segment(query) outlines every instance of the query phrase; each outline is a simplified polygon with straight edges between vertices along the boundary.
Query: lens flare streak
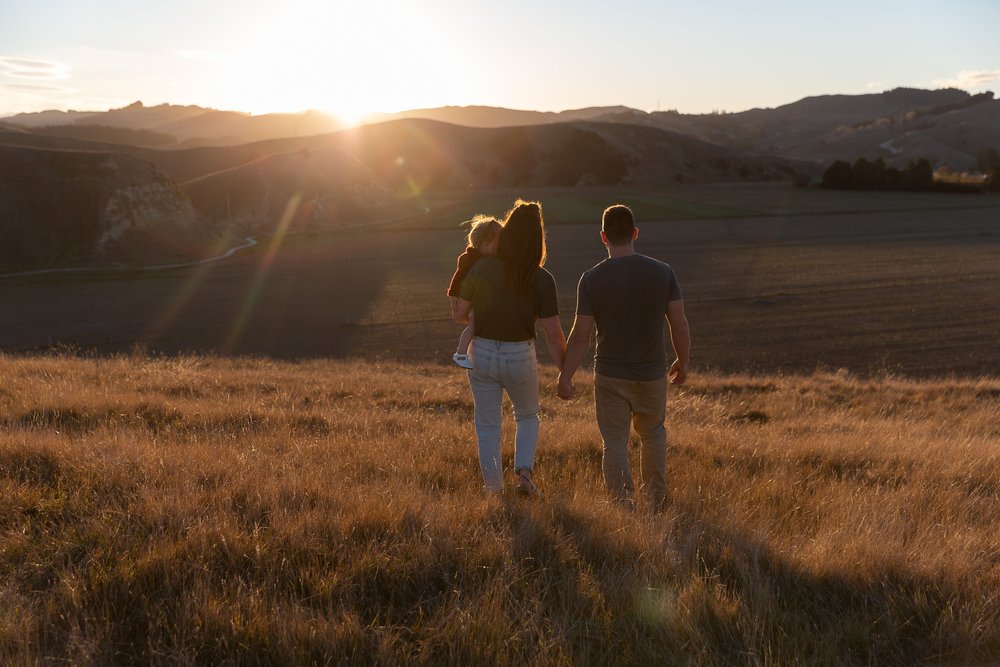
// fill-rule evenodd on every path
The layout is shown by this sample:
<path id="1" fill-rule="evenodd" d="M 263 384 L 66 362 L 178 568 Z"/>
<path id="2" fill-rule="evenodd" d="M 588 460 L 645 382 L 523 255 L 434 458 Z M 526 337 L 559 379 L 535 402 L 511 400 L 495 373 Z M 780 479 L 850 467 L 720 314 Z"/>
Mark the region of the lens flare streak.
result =
<path id="1" fill-rule="evenodd" d="M 244 297 L 232 327 L 222 347 L 222 351 L 226 353 L 231 352 L 239 341 L 246 324 L 256 307 L 258 299 L 279 251 L 287 235 L 291 223 L 295 218 L 303 199 L 301 192 L 297 192 L 291 197 L 284 210 L 282 216 L 268 247 L 262 258 L 256 275 L 250 287 Z"/>

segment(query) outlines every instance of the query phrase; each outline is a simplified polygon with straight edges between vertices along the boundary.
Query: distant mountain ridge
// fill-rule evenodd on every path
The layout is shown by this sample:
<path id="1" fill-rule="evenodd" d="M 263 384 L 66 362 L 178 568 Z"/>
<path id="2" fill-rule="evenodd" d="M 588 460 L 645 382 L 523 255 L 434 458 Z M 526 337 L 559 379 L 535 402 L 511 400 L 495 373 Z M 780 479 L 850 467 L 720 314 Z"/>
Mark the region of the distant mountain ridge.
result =
<path id="1" fill-rule="evenodd" d="M 624 106 L 593 107 L 557 112 L 544 112 L 483 106 L 453 106 L 409 110 L 391 114 L 372 114 L 366 124 L 405 119 L 425 119 L 474 128 L 495 128 L 558 124 L 584 121 L 656 127 L 741 152 L 828 164 L 837 159 L 881 158 L 889 164 L 902 165 L 919 158 L 956 170 L 973 169 L 977 152 L 989 147 L 1000 148 L 1000 104 L 990 92 L 973 95 L 958 89 L 927 90 L 910 88 L 898 88 L 884 92 L 858 95 L 825 95 L 809 97 L 778 107 L 729 113 L 685 114 L 669 111 L 648 112 Z M 50 111 L 0 118 L 0 124 L 44 135 L 47 127 L 58 126 L 59 134 L 84 139 L 101 138 L 100 126 L 134 129 L 134 137 L 120 136 L 115 141 L 136 145 L 182 148 L 198 146 L 230 146 L 272 139 L 321 135 L 343 129 L 332 117 L 312 111 L 295 114 L 268 114 L 259 116 L 187 106 L 161 105 L 147 108 L 139 102 L 106 112 Z M 164 145 L 162 139 L 138 132 L 147 131 L 173 136 L 177 143 Z"/>
<path id="2" fill-rule="evenodd" d="M 597 119 L 612 114 L 638 111 L 625 106 L 593 107 L 555 112 L 545 112 L 485 106 L 445 106 L 445 107 L 408 110 L 396 113 L 382 113 L 372 114 L 365 118 L 367 123 L 382 122 L 407 118 L 419 118 L 438 121 L 470 127 L 493 128 L 532 125 Z"/>
<path id="3" fill-rule="evenodd" d="M 253 115 L 231 111 L 223 111 L 195 106 L 161 105 L 146 107 L 139 101 L 124 107 L 101 112 L 51 111 L 17 114 L 0 120 L 3 124 L 45 132 L 45 127 L 100 126 L 152 131 L 175 137 L 178 147 L 197 145 L 232 145 L 276 138 L 325 134 L 343 129 L 343 125 L 331 116 L 315 111 L 307 111 L 295 114 L 273 114 Z"/>
<path id="4" fill-rule="evenodd" d="M 995 101 L 991 92 L 972 95 L 962 90 L 946 89 L 933 91 L 901 88 L 878 94 L 860 95 L 836 95 L 812 97 L 773 109 L 756 109 L 732 114 L 686 115 L 663 113 L 650 114 L 647 123 L 744 151 L 828 164 L 837 159 L 852 161 L 859 157 L 884 159 L 887 163 L 901 166 L 915 159 L 926 159 L 936 166 L 946 166 L 957 170 L 974 169 L 976 154 L 982 149 L 1000 144 L 1000 102 Z M 628 118 L 603 118 L 599 120 L 635 123 L 638 119 L 632 116 Z"/>

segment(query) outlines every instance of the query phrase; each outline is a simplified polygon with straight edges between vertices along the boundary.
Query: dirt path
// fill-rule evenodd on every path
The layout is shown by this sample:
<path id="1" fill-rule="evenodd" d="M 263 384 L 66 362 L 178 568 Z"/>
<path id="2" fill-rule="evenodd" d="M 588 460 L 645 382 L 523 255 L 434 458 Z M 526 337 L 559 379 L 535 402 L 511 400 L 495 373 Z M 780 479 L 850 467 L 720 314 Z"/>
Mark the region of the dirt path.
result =
<path id="1" fill-rule="evenodd" d="M 147 266 L 131 267 L 81 267 L 37 270 L 0 274 L 0 279 L 7 278 L 32 276 L 49 274 L 95 272 L 122 271 L 153 271 L 182 268 L 206 264 L 231 257 L 240 250 L 254 246 L 258 243 L 254 237 L 247 237 L 244 244 L 232 248 L 220 255 L 192 262 Z"/>

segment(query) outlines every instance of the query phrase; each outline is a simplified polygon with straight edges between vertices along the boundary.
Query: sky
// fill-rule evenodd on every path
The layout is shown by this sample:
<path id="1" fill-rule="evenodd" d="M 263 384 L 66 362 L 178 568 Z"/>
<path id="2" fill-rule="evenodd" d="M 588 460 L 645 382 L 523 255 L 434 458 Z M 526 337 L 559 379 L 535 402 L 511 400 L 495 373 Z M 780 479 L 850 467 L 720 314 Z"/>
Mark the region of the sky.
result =
<path id="1" fill-rule="evenodd" d="M 551 111 L 597 106 L 624 105 L 648 111 L 673 109 L 688 114 L 776 107 L 812 95 L 876 93 L 898 87 L 957 87 L 971 92 L 1000 91 L 1000 0 L 889 0 L 783 1 L 576 0 L 479 2 L 475 0 L 87 0 L 0 0 L 0 116 L 51 109 L 104 110 L 133 102 L 187 104 L 259 114 L 317 109 L 353 122 L 368 113 L 450 105 L 485 105 Z"/>

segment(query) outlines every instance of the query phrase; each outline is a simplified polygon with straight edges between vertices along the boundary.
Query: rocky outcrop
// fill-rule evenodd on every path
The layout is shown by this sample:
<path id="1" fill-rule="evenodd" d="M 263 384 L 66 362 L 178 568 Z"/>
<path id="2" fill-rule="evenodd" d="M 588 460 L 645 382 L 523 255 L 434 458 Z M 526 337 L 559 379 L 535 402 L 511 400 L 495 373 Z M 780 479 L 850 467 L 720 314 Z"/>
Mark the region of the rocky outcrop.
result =
<path id="1" fill-rule="evenodd" d="M 187 196 L 151 164 L 125 154 L 35 149 L 0 145 L 0 236 L 5 240 L 0 246 L 0 271 L 45 266 L 167 262 L 199 259 L 218 248 L 221 232 L 193 207 Z"/>

